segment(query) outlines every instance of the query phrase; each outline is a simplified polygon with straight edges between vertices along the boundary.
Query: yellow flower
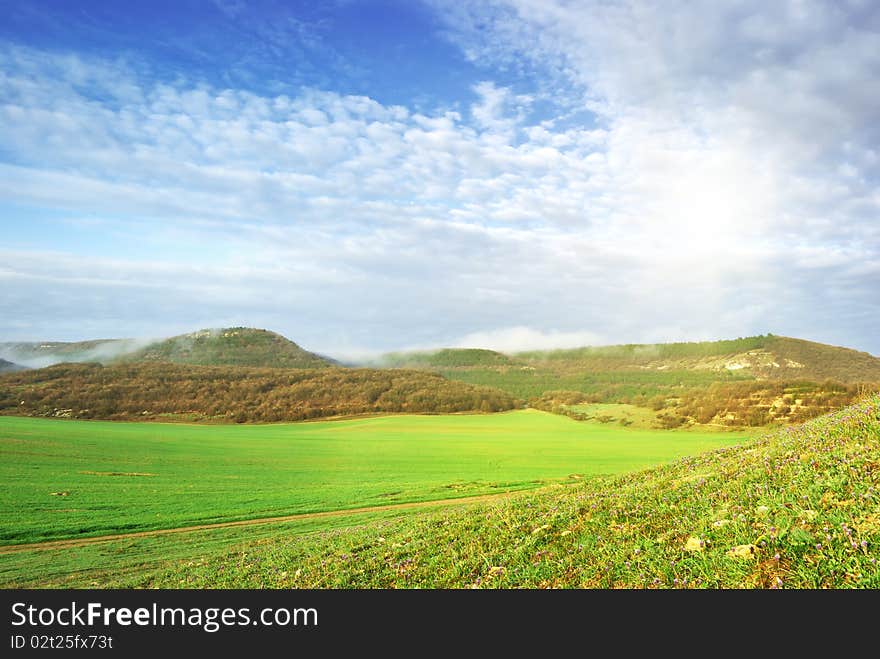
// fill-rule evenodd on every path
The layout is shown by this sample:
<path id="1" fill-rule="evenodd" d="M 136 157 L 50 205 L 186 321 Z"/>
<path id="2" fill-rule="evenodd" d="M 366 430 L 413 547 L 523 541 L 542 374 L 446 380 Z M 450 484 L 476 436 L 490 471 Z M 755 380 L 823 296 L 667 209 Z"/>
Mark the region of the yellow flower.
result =
<path id="1" fill-rule="evenodd" d="M 689 537 L 685 545 L 684 549 L 687 551 L 696 552 L 700 552 L 704 551 L 704 543 L 700 538 L 696 537 Z"/>
<path id="2" fill-rule="evenodd" d="M 753 544 L 745 544 L 736 546 L 730 549 L 727 554 L 732 557 L 746 559 L 752 559 L 756 558 L 757 552 L 757 547 Z"/>

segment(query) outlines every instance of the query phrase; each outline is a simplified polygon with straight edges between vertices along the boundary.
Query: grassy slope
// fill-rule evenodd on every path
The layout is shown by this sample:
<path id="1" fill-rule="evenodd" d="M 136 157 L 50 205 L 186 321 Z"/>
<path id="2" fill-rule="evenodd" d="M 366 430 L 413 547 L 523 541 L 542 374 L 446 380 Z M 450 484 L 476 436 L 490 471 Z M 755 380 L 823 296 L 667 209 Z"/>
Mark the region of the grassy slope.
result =
<path id="1" fill-rule="evenodd" d="M 199 426 L 0 418 L 0 445 L 4 458 L 0 466 L 0 544 L 86 536 L 413 501 L 449 498 L 536 487 L 554 481 L 571 482 L 571 474 L 617 473 L 654 464 L 711 447 L 724 446 L 742 440 L 743 435 L 679 433 L 628 430 L 573 422 L 569 419 L 535 411 L 520 411 L 496 415 L 435 416 L 398 416 L 344 421 L 254 426 Z"/>
<path id="2" fill-rule="evenodd" d="M 331 361 L 303 349 L 292 341 L 278 334 L 266 330 L 237 327 L 214 330 L 204 330 L 163 340 L 121 357 L 125 361 L 171 362 L 184 364 L 298 368 L 323 368 L 333 365 Z"/>
<path id="3" fill-rule="evenodd" d="M 408 517 L 355 528 L 304 535 L 283 535 L 236 547 L 233 552 L 196 561 L 174 562 L 164 573 L 147 577 L 138 584 L 155 587 L 287 587 L 348 588 L 399 587 L 774 588 L 880 588 L 880 397 L 875 396 L 855 406 L 796 427 L 775 432 L 749 444 L 717 450 L 651 470 L 518 495 L 502 503 Z"/>

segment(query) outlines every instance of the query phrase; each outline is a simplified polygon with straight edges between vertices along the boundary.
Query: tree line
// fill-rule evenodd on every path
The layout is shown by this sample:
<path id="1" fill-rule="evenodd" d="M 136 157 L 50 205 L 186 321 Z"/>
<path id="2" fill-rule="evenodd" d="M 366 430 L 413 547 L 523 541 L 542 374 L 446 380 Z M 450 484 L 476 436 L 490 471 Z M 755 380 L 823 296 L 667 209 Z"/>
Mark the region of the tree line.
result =
<path id="1" fill-rule="evenodd" d="M 118 364 L 109 366 L 90 364 L 62 364 L 42 369 L 6 374 L 0 378 L 0 414 L 95 419 L 153 420 L 160 419 L 214 422 L 275 422 L 372 413 L 417 413 L 494 412 L 512 409 L 521 403 L 506 392 L 449 380 L 427 371 L 328 368 L 324 369 L 284 369 L 201 366 L 159 363 Z"/>

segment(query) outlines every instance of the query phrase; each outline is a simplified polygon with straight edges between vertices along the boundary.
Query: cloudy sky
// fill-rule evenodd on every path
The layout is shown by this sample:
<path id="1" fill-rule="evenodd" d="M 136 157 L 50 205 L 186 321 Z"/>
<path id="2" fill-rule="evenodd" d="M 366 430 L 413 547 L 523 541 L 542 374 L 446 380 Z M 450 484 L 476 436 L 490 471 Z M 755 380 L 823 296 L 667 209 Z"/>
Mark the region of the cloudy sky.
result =
<path id="1" fill-rule="evenodd" d="M 146 3 L 0 0 L 0 340 L 159 337 L 210 327 L 242 325 L 274 329 L 310 349 L 342 357 L 413 347 L 456 345 L 516 349 L 607 343 L 731 338 L 769 332 L 880 352 L 880 5 L 872 0 L 792 1 L 343 0 L 309 3 L 274 0 L 156 0 Z"/>

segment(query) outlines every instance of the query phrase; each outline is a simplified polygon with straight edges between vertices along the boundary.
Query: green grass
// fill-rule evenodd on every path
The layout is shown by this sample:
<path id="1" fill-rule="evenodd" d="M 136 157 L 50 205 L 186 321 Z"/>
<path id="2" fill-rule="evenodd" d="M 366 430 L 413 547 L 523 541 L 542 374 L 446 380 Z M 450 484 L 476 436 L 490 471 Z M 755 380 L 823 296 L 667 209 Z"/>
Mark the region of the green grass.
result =
<path id="1" fill-rule="evenodd" d="M 744 445 L 720 449 L 641 472 L 593 479 L 573 486 L 552 486 L 536 492 L 520 493 L 496 503 L 377 521 L 367 525 L 300 535 L 280 535 L 237 546 L 230 552 L 193 561 L 170 561 L 164 572 L 153 572 L 134 584 L 150 587 L 335 588 L 880 588 L 880 396 L 795 428 L 782 429 Z"/>
<path id="2" fill-rule="evenodd" d="M 160 578 L 172 566 L 202 563 L 210 558 L 224 556 L 237 547 L 292 536 L 307 536 L 314 533 L 381 523 L 387 520 L 423 513 L 424 509 L 415 511 L 385 510 L 348 514 L 336 517 L 312 518 L 235 527 L 224 527 L 169 534 L 110 540 L 73 547 L 27 550 L 0 554 L 0 588 L 122 588 L 135 587 L 153 578 Z M 222 587 L 223 580 L 219 578 L 214 587 Z"/>
<path id="3" fill-rule="evenodd" d="M 594 404 L 581 404 L 566 406 L 566 408 L 574 412 L 589 416 L 585 423 L 592 423 L 617 424 L 632 429 L 657 429 L 657 412 L 645 408 L 626 404 L 608 404 L 596 403 Z M 699 432 L 711 431 L 713 427 L 701 426 Z"/>
<path id="4" fill-rule="evenodd" d="M 407 512 L 383 511 L 328 518 L 113 541 L 75 548 L 0 555 L 0 585 L 11 587 L 292 588 L 864 588 L 880 589 L 880 397 L 874 396 L 860 404 L 799 426 L 769 433 L 751 441 L 687 457 L 651 469 L 550 486 L 492 501 Z M 667 438 L 688 437 L 689 433 L 665 432 Z M 619 439 L 638 431 L 618 429 Z"/>
<path id="5" fill-rule="evenodd" d="M 493 415 L 396 416 L 341 421 L 250 426 L 214 426 L 0 418 L 0 476 L 0 543 L 9 544 L 135 531 L 493 493 L 529 488 L 570 479 L 573 474 L 589 475 L 626 472 L 706 449 L 741 442 L 745 436 L 632 430 L 579 423 L 535 410 Z"/>

